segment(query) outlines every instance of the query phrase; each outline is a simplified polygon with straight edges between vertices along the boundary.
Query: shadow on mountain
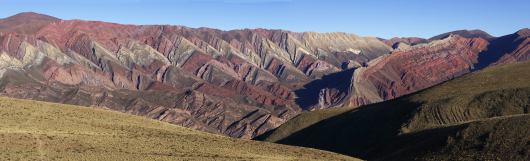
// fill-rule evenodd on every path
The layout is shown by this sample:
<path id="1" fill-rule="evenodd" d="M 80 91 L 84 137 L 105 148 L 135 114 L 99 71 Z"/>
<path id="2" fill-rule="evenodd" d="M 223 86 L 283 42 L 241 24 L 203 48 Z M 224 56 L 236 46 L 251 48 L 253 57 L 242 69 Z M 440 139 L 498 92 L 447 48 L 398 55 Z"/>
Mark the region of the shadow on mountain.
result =
<path id="1" fill-rule="evenodd" d="M 383 102 L 359 108 L 319 122 L 309 127 L 294 133 L 288 137 L 278 141 L 278 143 L 283 144 L 308 147 L 326 150 L 348 155 L 353 156 L 358 156 L 364 159 L 374 145 L 379 145 L 384 143 L 398 134 L 403 123 L 411 117 L 411 113 L 421 105 L 403 98 L 398 100 Z"/>
<path id="2" fill-rule="evenodd" d="M 338 90 L 342 92 L 348 92 L 351 82 L 352 77 L 355 69 L 348 69 L 338 72 L 323 76 L 321 79 L 315 80 L 310 82 L 300 89 L 295 91 L 297 97 L 295 101 L 302 109 L 306 110 L 313 105 L 318 104 L 320 91 L 327 88 L 330 89 L 334 89 Z"/>
<path id="3" fill-rule="evenodd" d="M 474 94 L 470 97 L 462 96 L 471 100 L 466 101 L 457 109 L 467 109 L 472 112 L 454 113 L 450 108 L 450 103 L 460 100 L 454 97 L 440 101 L 428 102 L 417 98 L 423 94 L 415 93 L 392 100 L 361 107 L 320 121 L 277 141 L 277 143 L 298 146 L 307 147 L 330 151 L 368 160 L 423 160 L 418 158 L 434 158 L 431 160 L 453 160 L 459 157 L 471 158 L 470 156 L 484 158 L 479 160 L 489 160 L 492 156 L 482 156 L 496 149 L 495 154 L 503 154 L 503 158 L 511 160 L 522 160 L 529 157 L 515 152 L 526 149 L 525 142 L 530 142 L 529 130 L 528 130 L 530 119 L 529 111 L 530 107 L 530 88 L 503 89 Z M 437 126 L 425 127 L 439 121 L 443 124 Z M 268 133 L 258 138 L 265 138 L 272 135 Z M 523 116 L 523 118 L 515 120 L 509 118 Z M 496 119 L 505 123 L 498 125 Z M 424 121 L 424 117 L 431 121 Z M 524 143 L 520 145 L 517 140 Z M 493 137 L 499 139 L 487 139 Z M 472 125 L 465 122 L 472 122 Z M 508 129 L 518 129 L 513 131 Z M 491 144 L 495 146 L 485 146 Z"/>
<path id="4" fill-rule="evenodd" d="M 290 145 L 307 147 L 331 151 L 368 160 L 528 160 L 530 157 L 528 149 L 530 141 L 530 83 L 530 72 L 530 61 L 526 61 L 489 67 L 414 93 L 394 99 L 353 109 L 340 110 L 340 108 L 311 111 L 297 116 L 273 131 L 256 139 Z"/>
<path id="5" fill-rule="evenodd" d="M 488 46 L 488 49 L 480 53 L 479 52 L 478 63 L 473 66 L 476 67 L 472 70 L 474 71 L 479 70 L 489 66 L 494 63 L 496 62 L 503 56 L 507 53 L 509 53 L 516 49 L 518 44 L 522 43 L 523 39 L 517 39 L 520 37 L 516 34 L 511 34 L 492 40 Z"/>

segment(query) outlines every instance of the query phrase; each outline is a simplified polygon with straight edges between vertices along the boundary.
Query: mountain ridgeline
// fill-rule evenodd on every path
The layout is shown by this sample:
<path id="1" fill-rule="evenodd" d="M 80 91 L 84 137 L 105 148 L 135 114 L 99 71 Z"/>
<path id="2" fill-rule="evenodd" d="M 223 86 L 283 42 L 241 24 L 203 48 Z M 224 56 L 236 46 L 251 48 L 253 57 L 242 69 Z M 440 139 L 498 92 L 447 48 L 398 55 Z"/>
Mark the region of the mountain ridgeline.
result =
<path id="1" fill-rule="evenodd" d="M 223 134 L 234 137 L 250 138 L 279 125 L 303 110 L 296 104 L 294 91 L 306 84 L 325 75 L 341 71 L 344 66 L 357 66 L 390 52 L 391 48 L 375 38 L 363 37 L 345 33 L 297 33 L 280 30 L 248 29 L 244 30 L 224 31 L 206 28 L 193 29 L 181 26 L 172 26 L 150 25 L 140 26 L 91 21 L 53 19 L 34 32 L 0 32 L 0 67 L 2 71 L 2 95 L 13 97 L 88 106 L 106 107 L 114 110 L 143 116 L 213 133 Z M 24 13 L 6 19 L 43 20 L 45 15 L 30 13 Z M 4 31 L 17 31 L 6 26 Z M 32 23 L 37 21 L 20 21 L 24 24 Z"/>
<path id="2" fill-rule="evenodd" d="M 421 90 L 470 72 L 491 66 L 527 60 L 530 55 L 528 29 L 523 29 L 513 34 L 497 38 L 476 30 L 452 32 L 431 39 L 411 38 L 398 38 L 387 40 L 344 33 L 293 32 L 282 30 L 250 29 L 223 31 L 215 29 L 165 25 L 127 25 L 96 21 L 64 20 L 36 13 L 23 13 L 0 20 L 0 95 L 4 96 L 77 105 L 99 107 L 150 118 L 203 131 L 234 137 L 249 139 L 275 128 L 305 111 L 338 107 L 356 107 L 392 99 Z"/>

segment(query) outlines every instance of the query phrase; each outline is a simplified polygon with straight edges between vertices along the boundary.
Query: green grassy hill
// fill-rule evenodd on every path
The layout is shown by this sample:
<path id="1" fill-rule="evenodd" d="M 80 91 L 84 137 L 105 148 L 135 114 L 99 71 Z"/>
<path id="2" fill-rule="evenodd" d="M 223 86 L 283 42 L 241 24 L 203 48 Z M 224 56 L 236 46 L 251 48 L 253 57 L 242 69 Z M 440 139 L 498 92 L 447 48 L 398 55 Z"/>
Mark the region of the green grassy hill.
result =
<path id="1" fill-rule="evenodd" d="M 254 141 L 235 139 L 197 131 L 146 118 L 119 113 L 101 109 L 86 108 L 77 106 L 40 102 L 0 97 L 0 142 L 0 160 L 357 160 L 349 157 L 325 151 Z"/>
<path id="2" fill-rule="evenodd" d="M 354 109 L 350 108 L 323 110 L 305 113 L 289 121 L 276 129 L 256 138 L 256 139 L 285 144 L 318 148 L 371 160 L 383 159 L 394 160 L 398 158 L 406 160 L 414 159 L 423 160 L 451 160 L 451 158 L 440 156 L 462 156 L 464 160 L 474 160 L 474 156 L 483 156 L 487 157 L 478 160 L 525 160 L 530 159 L 530 139 L 528 131 L 530 124 L 519 124 L 511 126 L 502 126 L 488 130 L 488 127 L 497 125 L 487 121 L 493 119 L 510 119 L 515 116 L 521 115 L 519 119 L 529 120 L 528 114 L 530 110 L 530 62 L 523 62 L 487 68 L 438 85 L 422 91 L 392 100 Z M 457 128 L 470 126 L 485 131 L 484 137 L 469 133 L 469 137 L 459 138 L 461 142 L 447 141 L 448 138 L 465 133 L 465 128 Z M 474 141 L 491 146 L 487 148 L 475 147 L 468 147 L 465 143 Z M 503 135 L 492 140 L 487 140 L 492 133 L 499 133 Z M 403 140 L 415 141 L 411 143 L 399 142 Z M 410 136 L 420 136 L 424 139 L 418 139 Z M 410 148 L 420 150 L 406 151 Z M 479 137 L 478 141 L 473 139 Z"/>

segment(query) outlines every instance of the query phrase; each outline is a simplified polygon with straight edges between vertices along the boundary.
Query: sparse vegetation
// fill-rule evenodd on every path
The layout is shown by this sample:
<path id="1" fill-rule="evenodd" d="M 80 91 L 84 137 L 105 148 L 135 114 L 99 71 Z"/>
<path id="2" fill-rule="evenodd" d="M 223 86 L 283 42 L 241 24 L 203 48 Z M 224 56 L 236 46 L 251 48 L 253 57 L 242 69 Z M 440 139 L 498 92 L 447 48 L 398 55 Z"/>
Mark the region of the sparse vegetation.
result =
<path id="1" fill-rule="evenodd" d="M 0 97 L 0 136 L 0 160 L 355 160 L 353 158 L 325 151 L 281 145 L 270 143 L 235 139 L 202 132 L 146 118 L 100 109 L 87 108 L 76 106 Z"/>
<path id="2" fill-rule="evenodd" d="M 379 155 L 378 160 L 401 160 L 405 161 L 416 160 L 438 161 L 443 160 L 461 160 L 472 161 L 483 160 L 491 161 L 495 160 L 502 161 L 508 160 L 513 161 L 527 161 L 530 157 L 530 115 L 525 114 L 523 115 L 516 115 L 504 117 L 499 117 L 450 126 L 431 129 L 401 135 L 390 140 L 371 151 L 369 155 L 375 156 Z"/>
<path id="3" fill-rule="evenodd" d="M 300 115 L 276 129 L 256 138 L 257 139 L 291 145 L 310 147 L 332 151 L 369 160 L 378 159 L 395 160 L 400 157 L 406 160 L 453 160 L 456 155 L 465 160 L 522 160 L 529 159 L 530 155 L 524 149 L 530 149 L 529 145 L 518 145 L 519 141 L 525 143 L 530 142 L 528 135 L 529 124 L 525 124 L 524 119 L 529 119 L 528 114 L 530 110 L 530 68 L 530 61 L 524 62 L 492 67 L 454 79 L 419 92 L 388 101 L 353 109 L 349 108 L 314 111 Z M 474 139 L 483 135 L 472 133 L 467 137 L 459 138 L 454 142 L 447 142 L 443 140 L 455 135 L 469 132 L 467 126 L 472 126 L 474 131 L 480 131 L 485 134 L 490 133 L 500 134 L 493 140 L 486 140 Z M 523 121 L 513 122 L 514 126 L 498 126 L 490 119 L 508 119 L 519 115 Z M 489 148 L 476 148 L 468 147 L 472 142 L 476 144 L 489 144 Z M 409 136 L 417 136 L 423 139 L 413 138 Z M 496 148 L 504 148 L 504 150 L 493 150 Z"/>

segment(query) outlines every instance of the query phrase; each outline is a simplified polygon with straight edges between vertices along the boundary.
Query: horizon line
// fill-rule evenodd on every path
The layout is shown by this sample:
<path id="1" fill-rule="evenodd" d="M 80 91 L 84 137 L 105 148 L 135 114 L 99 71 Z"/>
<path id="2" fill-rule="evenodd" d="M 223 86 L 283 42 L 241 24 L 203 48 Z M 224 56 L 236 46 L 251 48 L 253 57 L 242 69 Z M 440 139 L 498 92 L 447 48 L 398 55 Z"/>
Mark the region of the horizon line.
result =
<path id="1" fill-rule="evenodd" d="M 53 17 L 58 19 L 62 21 L 80 21 L 95 22 L 110 23 L 122 25 L 147 26 L 177 26 L 184 27 L 192 29 L 206 29 L 219 30 L 225 32 L 241 30 L 275 30 L 291 32 L 298 33 L 342 33 L 354 35 L 362 37 L 370 37 L 384 39 L 389 40 L 393 38 L 415 38 L 430 39 L 437 36 L 451 32 L 460 31 L 476 31 L 474 30 L 482 31 L 494 37 L 501 37 L 507 35 L 512 34 L 524 29 L 528 29 L 528 27 L 524 27 L 510 33 L 502 35 L 493 35 L 485 30 L 477 28 L 471 29 L 466 28 L 462 29 L 458 29 L 442 32 L 444 33 L 439 33 L 429 37 L 413 36 L 399 36 L 385 37 L 381 36 L 369 35 L 358 34 L 353 32 L 341 31 L 310 31 L 312 30 L 304 31 L 300 31 L 289 29 L 278 28 L 256 27 L 243 27 L 239 28 L 223 29 L 222 27 L 202 26 L 190 26 L 183 24 L 159 23 L 128 23 L 108 21 L 103 20 L 85 19 L 79 18 L 69 19 L 65 19 L 60 17 L 45 13 L 33 11 L 23 11 L 25 12 L 20 12 L 13 14 L 0 18 L 0 19 L 4 19 L 15 16 L 21 14 L 27 13 L 32 14 L 38 14 Z"/>

